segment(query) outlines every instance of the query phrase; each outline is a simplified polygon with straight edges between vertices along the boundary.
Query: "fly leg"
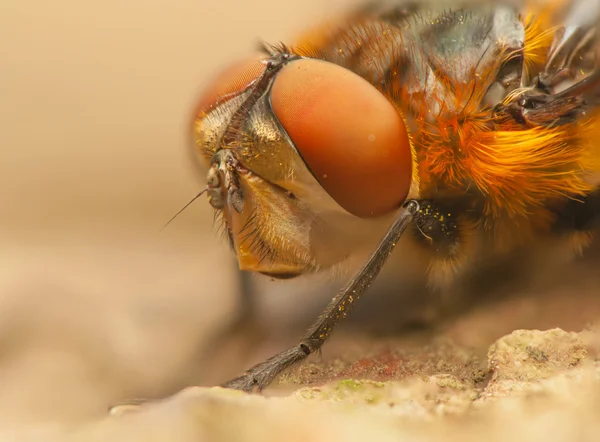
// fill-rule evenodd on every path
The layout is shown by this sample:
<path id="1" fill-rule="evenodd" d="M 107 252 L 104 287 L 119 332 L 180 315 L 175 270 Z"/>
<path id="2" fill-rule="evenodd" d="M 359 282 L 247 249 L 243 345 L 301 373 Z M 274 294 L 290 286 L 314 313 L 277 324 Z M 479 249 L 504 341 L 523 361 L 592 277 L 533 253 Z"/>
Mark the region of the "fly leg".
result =
<path id="1" fill-rule="evenodd" d="M 236 309 L 221 325 L 206 338 L 197 355 L 201 369 L 197 375 L 206 382 L 211 382 L 218 374 L 217 367 L 243 363 L 267 337 L 267 329 L 261 321 L 258 311 L 258 299 L 256 290 L 253 286 L 250 273 L 236 270 L 238 277 L 238 289 L 235 301 Z"/>
<path id="2" fill-rule="evenodd" d="M 600 17 L 600 2 L 596 0 L 576 0 L 570 4 L 564 24 L 557 32 L 548 56 L 544 72 L 539 75 L 539 84 L 548 91 L 553 89 L 566 78 L 575 78 L 578 70 L 588 70 L 598 65 L 595 43 L 597 36 L 597 29 Z"/>
<path id="3" fill-rule="evenodd" d="M 544 68 L 533 80 L 529 87 L 510 101 L 497 106 L 495 114 L 501 118 L 510 117 L 520 124 L 530 126 L 552 126 L 571 123 L 591 109 L 600 105 L 600 45 L 598 39 L 598 27 L 600 23 L 600 2 L 596 0 L 576 0 L 570 4 L 570 9 L 566 12 L 567 18 L 563 21 L 564 25 L 557 31 Z"/>
<path id="4" fill-rule="evenodd" d="M 328 339 L 338 322 L 344 319 L 363 292 L 367 290 L 378 274 L 395 247 L 397 242 L 413 219 L 419 208 L 419 203 L 414 200 L 408 200 L 405 204 L 372 255 L 361 269 L 355 276 L 333 299 L 323 313 L 308 331 L 303 339 L 295 346 L 278 354 L 248 370 L 245 374 L 224 384 L 223 387 L 241 390 L 249 392 L 256 390 L 260 391 L 265 388 L 285 369 L 305 359 L 311 354 L 317 352 Z"/>
<path id="5" fill-rule="evenodd" d="M 238 276 L 239 285 L 238 294 L 236 302 L 236 312 L 234 312 L 232 318 L 221 330 L 216 333 L 214 338 L 211 342 L 211 347 L 219 348 L 221 343 L 226 340 L 230 339 L 241 333 L 245 333 L 249 330 L 253 331 L 260 327 L 257 312 L 257 300 L 249 272 L 242 272 L 236 269 L 236 273 Z"/>
<path id="6" fill-rule="evenodd" d="M 495 117 L 500 121 L 508 116 L 524 126 L 542 126 L 549 127 L 571 123 L 583 116 L 589 111 L 595 110 L 600 104 L 600 70 L 596 70 L 585 78 L 564 90 L 554 93 L 547 93 L 539 88 L 532 88 L 526 91 L 509 103 L 497 106 L 495 110 Z"/>

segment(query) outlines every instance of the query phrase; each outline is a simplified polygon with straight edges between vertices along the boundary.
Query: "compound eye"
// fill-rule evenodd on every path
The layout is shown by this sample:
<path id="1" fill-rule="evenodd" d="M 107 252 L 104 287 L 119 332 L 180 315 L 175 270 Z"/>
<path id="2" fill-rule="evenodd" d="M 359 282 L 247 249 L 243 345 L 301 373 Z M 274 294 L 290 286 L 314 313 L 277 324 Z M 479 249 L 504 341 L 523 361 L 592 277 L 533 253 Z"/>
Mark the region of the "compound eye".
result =
<path id="1" fill-rule="evenodd" d="M 200 98 L 197 108 L 197 115 L 201 115 L 209 111 L 224 102 L 236 96 L 240 93 L 263 73 L 265 68 L 260 55 L 256 55 L 255 57 L 239 61 L 229 66 L 216 76 L 214 80 L 208 84 Z"/>
<path id="2" fill-rule="evenodd" d="M 404 121 L 396 108 L 373 86 L 357 74 L 332 63 L 314 59 L 301 59 L 288 63 L 279 73 L 274 83 L 271 94 L 271 102 L 274 113 L 315 177 L 332 198 L 351 214 L 365 218 L 383 215 L 401 206 L 408 194 L 412 176 L 412 157 L 409 138 Z"/>

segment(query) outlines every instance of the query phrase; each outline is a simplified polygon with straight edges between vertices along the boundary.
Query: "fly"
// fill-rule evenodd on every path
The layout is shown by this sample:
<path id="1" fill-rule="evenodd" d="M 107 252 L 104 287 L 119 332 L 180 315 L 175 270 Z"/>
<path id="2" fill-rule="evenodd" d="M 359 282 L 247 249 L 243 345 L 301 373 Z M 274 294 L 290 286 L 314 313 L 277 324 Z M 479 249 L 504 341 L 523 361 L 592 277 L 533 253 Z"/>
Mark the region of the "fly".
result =
<path id="1" fill-rule="evenodd" d="M 410 239 L 430 257 L 429 278 L 431 286 L 441 288 L 475 263 L 482 252 L 515 249 L 555 235 L 568 236 L 577 249 L 586 246 L 600 214 L 600 142 L 598 45 L 599 0 L 575 0 L 571 3 L 517 9 L 507 4 L 386 2 L 364 7 L 327 26 L 311 31 L 295 45 L 265 46 L 261 53 L 235 64 L 219 76 L 201 98 L 193 128 L 196 149 L 208 168 L 208 201 L 222 216 L 241 269 L 283 279 L 333 268 L 345 260 L 357 245 L 368 244 L 375 234 L 382 239 L 363 267 L 337 295 L 298 344 L 260 364 L 223 386 L 248 391 L 266 388 L 283 370 L 319 350 L 375 278 L 394 248 L 403 253 L 400 240 Z"/>

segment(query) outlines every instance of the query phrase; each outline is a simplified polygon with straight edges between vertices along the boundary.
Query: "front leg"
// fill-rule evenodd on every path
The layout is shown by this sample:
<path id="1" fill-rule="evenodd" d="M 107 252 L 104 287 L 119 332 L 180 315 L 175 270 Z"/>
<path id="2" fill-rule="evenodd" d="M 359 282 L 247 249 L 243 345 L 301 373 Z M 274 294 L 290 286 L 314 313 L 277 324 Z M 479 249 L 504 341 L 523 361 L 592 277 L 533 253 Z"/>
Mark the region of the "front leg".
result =
<path id="1" fill-rule="evenodd" d="M 241 390 L 249 392 L 255 390 L 260 391 L 268 386 L 282 371 L 304 359 L 321 348 L 331 334 L 338 322 L 344 319 L 360 296 L 369 288 L 395 247 L 398 241 L 419 210 L 419 204 L 414 200 L 409 200 L 405 204 L 375 251 L 355 277 L 336 295 L 326 309 L 299 344 L 274 356 L 250 369 L 243 375 L 224 384 L 223 387 Z"/>

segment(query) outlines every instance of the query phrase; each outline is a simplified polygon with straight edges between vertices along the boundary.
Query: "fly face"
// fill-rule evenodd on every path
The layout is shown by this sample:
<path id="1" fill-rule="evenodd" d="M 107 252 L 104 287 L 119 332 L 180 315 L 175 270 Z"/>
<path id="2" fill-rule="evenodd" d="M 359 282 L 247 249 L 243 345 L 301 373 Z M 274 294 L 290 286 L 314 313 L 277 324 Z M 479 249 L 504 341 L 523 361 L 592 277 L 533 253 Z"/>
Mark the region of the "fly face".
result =
<path id="1" fill-rule="evenodd" d="M 222 214 L 241 268 L 283 278 L 331 267 L 343 261 L 352 251 L 383 231 L 391 216 L 407 198 L 412 181 L 412 159 L 409 138 L 401 114 L 376 88 L 354 73 L 332 63 L 291 54 L 284 47 L 268 55 L 251 60 L 222 75 L 202 99 L 194 129 L 197 148 L 208 164 L 208 202 Z"/>

